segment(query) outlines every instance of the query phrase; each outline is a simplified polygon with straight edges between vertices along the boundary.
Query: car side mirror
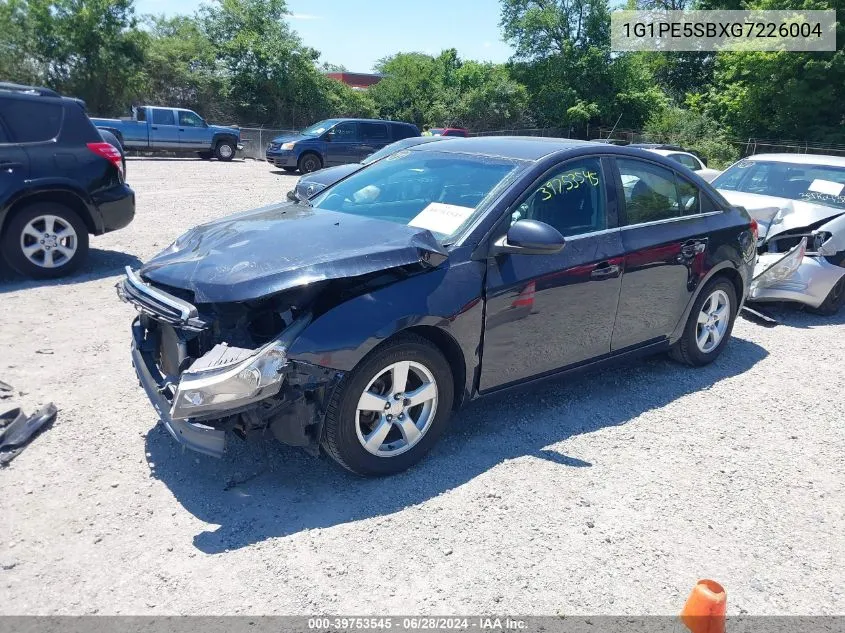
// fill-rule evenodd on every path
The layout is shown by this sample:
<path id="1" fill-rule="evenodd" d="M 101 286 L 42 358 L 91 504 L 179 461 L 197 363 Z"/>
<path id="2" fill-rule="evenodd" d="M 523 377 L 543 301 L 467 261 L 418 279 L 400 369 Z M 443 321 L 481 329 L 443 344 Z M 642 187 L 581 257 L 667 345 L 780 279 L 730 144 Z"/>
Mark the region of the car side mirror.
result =
<path id="1" fill-rule="evenodd" d="M 333 138 L 333 132 L 329 131 L 330 132 L 326 132 L 323 136 L 323 140 L 327 142 L 331 142 Z"/>
<path id="2" fill-rule="evenodd" d="M 565 245 L 565 239 L 555 228 L 548 224 L 540 221 L 528 219 L 520 219 L 511 226 L 505 235 L 494 243 L 491 250 L 492 255 L 507 253 L 514 254 L 554 254 L 560 252 Z"/>

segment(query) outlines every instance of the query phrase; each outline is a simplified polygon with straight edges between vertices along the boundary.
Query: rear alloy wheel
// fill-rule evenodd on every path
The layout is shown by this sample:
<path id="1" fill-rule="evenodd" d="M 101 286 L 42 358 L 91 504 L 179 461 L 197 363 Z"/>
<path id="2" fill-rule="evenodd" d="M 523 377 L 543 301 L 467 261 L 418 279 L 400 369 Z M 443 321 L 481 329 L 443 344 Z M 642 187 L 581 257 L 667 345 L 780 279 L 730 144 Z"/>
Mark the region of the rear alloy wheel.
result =
<path id="1" fill-rule="evenodd" d="M 76 269 L 85 258 L 88 250 L 88 234 L 85 225 L 76 213 L 67 207 L 53 203 L 41 203 L 33 205 L 14 215 L 9 222 L 2 238 L 2 250 L 9 265 L 21 274 L 38 279 L 56 278 L 69 273 Z"/>
<path id="2" fill-rule="evenodd" d="M 675 345 L 670 353 L 676 360 L 692 366 L 702 366 L 708 364 L 717 358 L 730 336 L 737 312 L 737 304 L 735 288 L 731 282 L 723 278 L 717 278 L 708 283 L 702 290 L 693 307 L 681 338 Z"/>
<path id="3" fill-rule="evenodd" d="M 403 471 L 418 461 L 428 452 L 444 429 L 451 414 L 453 391 L 451 369 L 443 356 L 428 340 L 412 335 L 402 335 L 367 357 L 346 377 L 333 396 L 328 408 L 324 432 L 323 447 L 332 458 L 350 471 L 362 475 L 386 475 Z"/>
<path id="4" fill-rule="evenodd" d="M 837 314 L 845 301 L 845 275 L 833 286 L 824 302 L 816 308 L 808 308 L 808 311 L 823 316 L 832 316 Z"/>
<path id="5" fill-rule="evenodd" d="M 215 151 L 215 155 L 218 160 L 225 161 L 230 161 L 234 158 L 236 150 L 235 144 L 231 141 L 225 140 L 219 142 L 216 146 Z"/>
<path id="6" fill-rule="evenodd" d="M 316 154 L 310 153 L 306 153 L 301 156 L 298 162 L 298 168 L 301 174 L 311 173 L 320 169 L 321 169 L 322 165 L 320 158 Z"/>

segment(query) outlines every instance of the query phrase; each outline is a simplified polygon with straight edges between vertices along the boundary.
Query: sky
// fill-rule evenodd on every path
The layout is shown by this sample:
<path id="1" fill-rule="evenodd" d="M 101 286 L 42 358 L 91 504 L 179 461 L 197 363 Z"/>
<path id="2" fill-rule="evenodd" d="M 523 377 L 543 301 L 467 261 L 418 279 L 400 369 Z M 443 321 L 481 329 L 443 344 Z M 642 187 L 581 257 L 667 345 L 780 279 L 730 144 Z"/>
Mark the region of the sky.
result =
<path id="1" fill-rule="evenodd" d="M 513 52 L 501 39 L 499 0 L 373 0 L 288 0 L 289 23 L 307 45 L 323 53 L 320 61 L 345 66 L 349 72 L 371 72 L 374 64 L 381 58 L 399 52 L 421 52 L 435 55 L 445 48 L 456 48 L 460 58 L 482 61 L 505 62 Z M 136 14 L 191 14 L 199 7 L 201 0 L 136 0 Z"/>

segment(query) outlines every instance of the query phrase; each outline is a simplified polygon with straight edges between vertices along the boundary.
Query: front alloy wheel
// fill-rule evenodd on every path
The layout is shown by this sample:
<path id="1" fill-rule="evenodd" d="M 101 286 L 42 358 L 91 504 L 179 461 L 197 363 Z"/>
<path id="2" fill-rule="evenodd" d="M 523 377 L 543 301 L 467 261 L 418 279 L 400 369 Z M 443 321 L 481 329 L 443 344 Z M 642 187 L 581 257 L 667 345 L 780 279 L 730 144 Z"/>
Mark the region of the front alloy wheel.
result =
<path id="1" fill-rule="evenodd" d="M 451 413 L 454 387 L 451 369 L 443 355 L 431 342 L 413 334 L 401 334 L 378 347 L 349 372 L 334 392 L 327 408 L 322 445 L 327 454 L 348 470 L 361 475 L 386 475 L 403 471 L 421 459 L 431 448 L 445 428 Z"/>
<path id="2" fill-rule="evenodd" d="M 359 399 L 356 415 L 356 431 L 360 444 L 371 454 L 381 457 L 395 456 L 412 449 L 424 436 L 429 429 L 437 411 L 437 386 L 431 371 L 420 363 L 409 361 L 399 361 L 388 366 L 371 381 Z"/>

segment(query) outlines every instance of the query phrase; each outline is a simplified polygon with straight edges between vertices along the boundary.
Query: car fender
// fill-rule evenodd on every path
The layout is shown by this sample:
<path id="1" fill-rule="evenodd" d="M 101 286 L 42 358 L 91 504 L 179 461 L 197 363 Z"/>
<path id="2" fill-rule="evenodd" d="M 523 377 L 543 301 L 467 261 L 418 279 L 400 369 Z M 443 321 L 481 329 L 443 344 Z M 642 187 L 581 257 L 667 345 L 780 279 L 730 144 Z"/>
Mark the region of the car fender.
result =
<path id="1" fill-rule="evenodd" d="M 742 289 L 741 296 L 738 296 L 739 302 L 737 309 L 738 315 L 745 302 L 748 289 L 749 280 L 745 278 L 733 263 L 729 261 L 722 261 L 714 266 L 699 282 L 678 323 L 670 338 L 670 343 L 674 343 L 681 338 L 688 321 L 693 306 L 701 293 L 708 283 L 715 277 L 719 275 L 724 275 L 727 270 L 732 275 L 737 275 L 741 280 Z"/>
<path id="2" fill-rule="evenodd" d="M 217 146 L 218 142 L 225 140 L 231 140 L 237 145 L 239 142 L 238 134 L 234 131 L 216 131 L 213 136 L 211 140 L 211 147 L 213 148 Z"/>
<path id="3" fill-rule="evenodd" d="M 0 209 L 0 230 L 5 227 L 10 211 L 15 207 L 26 203 L 30 198 L 34 203 L 39 199 L 48 199 L 52 196 L 58 196 L 73 195 L 78 201 L 78 207 L 83 208 L 86 214 L 81 218 L 86 224 L 90 232 L 97 234 L 104 232 L 104 224 L 102 216 L 86 191 L 79 187 L 73 180 L 52 178 L 30 181 L 6 198 L 5 204 Z"/>
<path id="4" fill-rule="evenodd" d="M 483 322 L 483 303 L 481 295 L 485 263 L 468 261 L 457 266 L 449 266 L 447 262 L 435 269 L 413 275 L 340 303 L 315 318 L 292 343 L 287 352 L 289 358 L 340 371 L 350 371 L 368 354 L 380 344 L 403 331 L 424 331 L 429 328 L 436 330 L 436 337 L 441 336 L 463 354 L 461 369 L 466 383 L 465 392 L 471 392 L 471 385 L 480 362 L 481 335 Z M 332 293 L 332 286 L 328 286 L 324 293 Z"/>

